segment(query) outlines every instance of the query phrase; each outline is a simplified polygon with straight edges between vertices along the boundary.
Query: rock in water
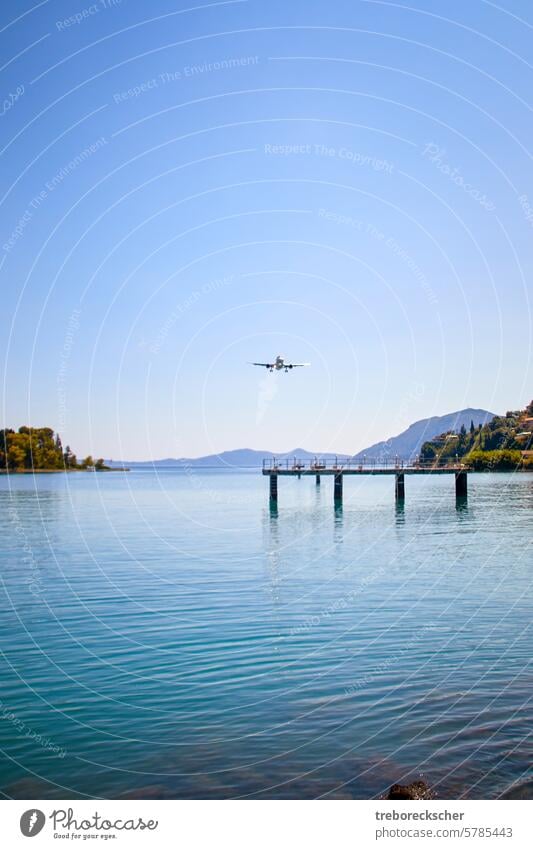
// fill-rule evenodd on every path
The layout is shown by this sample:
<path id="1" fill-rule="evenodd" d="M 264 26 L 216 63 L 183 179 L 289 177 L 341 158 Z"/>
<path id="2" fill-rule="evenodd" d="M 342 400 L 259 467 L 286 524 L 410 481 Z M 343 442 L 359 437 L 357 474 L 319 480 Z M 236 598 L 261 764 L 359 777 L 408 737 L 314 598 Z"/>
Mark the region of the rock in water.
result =
<path id="1" fill-rule="evenodd" d="M 504 799 L 523 800 L 533 800 L 533 780 L 526 781 L 521 784 L 515 784 L 505 792 L 503 794 L 500 798 Z"/>
<path id="2" fill-rule="evenodd" d="M 386 798 L 389 800 L 425 800 L 433 798 L 428 786 L 425 782 L 420 780 L 407 785 L 396 784 L 392 785 Z"/>

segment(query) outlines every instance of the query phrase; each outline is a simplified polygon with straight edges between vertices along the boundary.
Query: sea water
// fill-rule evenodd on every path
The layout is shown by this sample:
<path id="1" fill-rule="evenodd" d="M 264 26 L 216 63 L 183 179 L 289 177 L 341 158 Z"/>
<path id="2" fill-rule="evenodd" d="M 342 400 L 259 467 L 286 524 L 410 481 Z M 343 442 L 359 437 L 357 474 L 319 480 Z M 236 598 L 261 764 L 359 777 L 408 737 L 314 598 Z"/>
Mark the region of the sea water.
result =
<path id="1" fill-rule="evenodd" d="M 533 474 L 469 474 L 469 499 L 456 501 L 453 476 L 406 476 L 406 503 L 394 504 L 394 477 L 347 477 L 342 510 L 333 507 L 332 479 L 280 478 L 278 511 L 268 508 L 268 481 L 257 471 L 140 470 L 127 472 L 18 475 L 0 477 L 0 573 L 1 577 L 0 664 L 0 790 L 7 798 L 370 798 L 382 795 L 392 783 L 424 778 L 440 798 L 494 798 L 531 780 L 533 710 L 531 509 L 533 505 Z"/>

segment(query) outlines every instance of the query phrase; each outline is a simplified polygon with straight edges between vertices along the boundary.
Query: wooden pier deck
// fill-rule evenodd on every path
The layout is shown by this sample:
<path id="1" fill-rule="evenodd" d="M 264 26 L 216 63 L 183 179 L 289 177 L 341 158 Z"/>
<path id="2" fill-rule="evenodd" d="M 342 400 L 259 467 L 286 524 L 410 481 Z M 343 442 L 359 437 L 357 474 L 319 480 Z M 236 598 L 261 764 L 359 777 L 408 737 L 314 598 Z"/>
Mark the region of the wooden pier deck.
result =
<path id="1" fill-rule="evenodd" d="M 342 503 L 343 493 L 343 480 L 345 476 L 360 475 L 387 475 L 395 477 L 395 500 L 405 500 L 405 475 L 434 475 L 453 474 L 455 478 L 455 493 L 458 498 L 467 497 L 467 475 L 468 467 L 458 462 L 437 465 L 428 462 L 418 461 L 410 463 L 397 459 L 382 462 L 374 461 L 356 461 L 337 457 L 334 461 L 322 462 L 319 457 L 311 461 L 300 461 L 296 458 L 282 459 L 270 458 L 263 460 L 262 474 L 270 478 L 270 504 L 278 504 L 278 477 L 289 476 L 300 478 L 304 476 L 315 476 L 316 485 L 320 486 L 321 476 L 334 476 L 334 500 L 336 504 Z"/>

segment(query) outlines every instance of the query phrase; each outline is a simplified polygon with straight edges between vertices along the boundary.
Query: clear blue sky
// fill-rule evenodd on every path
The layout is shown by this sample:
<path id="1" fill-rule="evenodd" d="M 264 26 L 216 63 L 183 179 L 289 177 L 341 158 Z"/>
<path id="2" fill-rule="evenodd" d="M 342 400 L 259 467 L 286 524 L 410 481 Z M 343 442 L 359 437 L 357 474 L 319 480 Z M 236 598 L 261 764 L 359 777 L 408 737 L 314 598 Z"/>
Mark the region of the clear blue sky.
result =
<path id="1" fill-rule="evenodd" d="M 474 405 L 498 412 L 525 405 L 532 397 L 530 286 L 533 256 L 533 171 L 532 167 L 533 9 L 527 0 L 377 2 L 373 0 L 198 2 L 16 0 L 2 5 L 1 232 L 0 236 L 2 416 L 4 426 L 51 425 L 78 453 L 129 459 L 203 454 L 238 447 L 353 451 L 398 432 L 417 419 Z M 279 354 L 313 363 L 311 368 L 274 376 L 246 364 Z"/>

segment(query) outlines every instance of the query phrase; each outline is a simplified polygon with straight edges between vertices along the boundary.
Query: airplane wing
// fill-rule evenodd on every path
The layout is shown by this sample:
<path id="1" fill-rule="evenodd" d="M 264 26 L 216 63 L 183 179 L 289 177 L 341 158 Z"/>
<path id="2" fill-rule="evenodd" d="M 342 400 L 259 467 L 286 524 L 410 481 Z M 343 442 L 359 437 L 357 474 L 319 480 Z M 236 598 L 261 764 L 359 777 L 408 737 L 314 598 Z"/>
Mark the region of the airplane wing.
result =
<path id="1" fill-rule="evenodd" d="M 274 368 L 274 364 L 266 363 L 251 362 L 250 364 L 257 366 L 269 368 Z"/>
<path id="2" fill-rule="evenodd" d="M 288 368 L 304 367 L 312 365 L 309 363 L 296 363 L 292 364 L 288 363 L 284 363 L 284 368 Z"/>

